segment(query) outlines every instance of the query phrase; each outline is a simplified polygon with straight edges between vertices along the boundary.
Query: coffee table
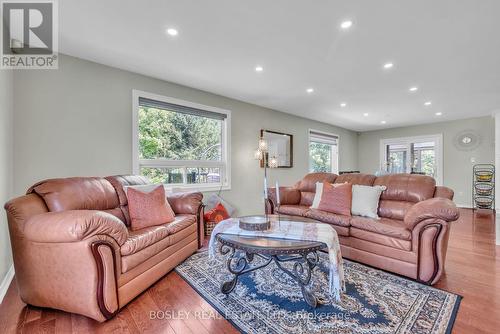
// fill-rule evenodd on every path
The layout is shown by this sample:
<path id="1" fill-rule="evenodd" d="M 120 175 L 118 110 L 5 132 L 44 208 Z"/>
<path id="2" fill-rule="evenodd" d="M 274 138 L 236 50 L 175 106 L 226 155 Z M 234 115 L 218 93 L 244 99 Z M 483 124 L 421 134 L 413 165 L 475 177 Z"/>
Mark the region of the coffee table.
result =
<path id="1" fill-rule="evenodd" d="M 220 244 L 220 252 L 224 255 L 230 255 L 227 259 L 227 269 L 233 275 L 232 279 L 221 284 L 221 292 L 227 295 L 233 291 L 240 276 L 267 266 L 272 262 L 279 268 L 296 282 L 300 287 L 304 298 L 308 305 L 314 308 L 317 306 L 318 302 L 317 298 L 309 288 L 307 287 L 311 280 L 313 270 L 319 262 L 318 251 L 327 246 L 322 242 L 272 238 L 248 236 L 242 236 L 220 233 L 216 237 Z M 304 222 L 307 221 L 315 222 L 316 221 L 294 217 L 282 217 L 282 219 L 292 219 Z M 286 268 L 283 264 L 287 262 L 293 262 L 292 269 Z M 263 262 L 259 264 L 253 264 L 255 257 L 261 258 Z"/>

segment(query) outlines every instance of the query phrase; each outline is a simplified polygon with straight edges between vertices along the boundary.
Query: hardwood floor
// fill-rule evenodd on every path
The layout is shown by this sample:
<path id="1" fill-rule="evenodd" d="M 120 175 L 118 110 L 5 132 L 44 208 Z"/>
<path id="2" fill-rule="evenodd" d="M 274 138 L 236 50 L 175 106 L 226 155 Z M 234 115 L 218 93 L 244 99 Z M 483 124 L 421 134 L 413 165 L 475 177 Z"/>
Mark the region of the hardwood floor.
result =
<path id="1" fill-rule="evenodd" d="M 92 332 L 103 333 L 173 333 L 177 334 L 192 333 L 238 333 L 229 322 L 223 319 L 214 309 L 173 271 L 125 307 L 116 317 L 109 321 L 101 324 L 85 317 L 59 311 L 26 306 L 20 299 L 13 281 L 0 307 L 0 333 L 88 333 Z M 474 215 L 471 210 L 462 209 L 460 221 L 452 225 L 446 265 L 446 274 L 435 287 L 462 295 L 463 299 L 456 320 L 453 333 L 499 333 L 500 326 L 500 246 L 495 246 L 495 221 L 493 215 Z M 173 311 L 176 319 L 150 320 L 150 311 Z M 193 316 L 196 312 L 204 315 L 206 319 Z"/>

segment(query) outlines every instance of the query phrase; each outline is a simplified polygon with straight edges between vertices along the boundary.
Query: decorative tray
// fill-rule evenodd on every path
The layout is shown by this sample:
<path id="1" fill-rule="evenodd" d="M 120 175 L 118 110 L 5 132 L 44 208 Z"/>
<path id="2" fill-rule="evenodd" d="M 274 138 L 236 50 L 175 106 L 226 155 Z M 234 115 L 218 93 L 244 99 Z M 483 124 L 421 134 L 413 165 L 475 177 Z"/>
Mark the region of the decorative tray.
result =
<path id="1" fill-rule="evenodd" d="M 241 229 L 253 231 L 263 231 L 267 230 L 271 227 L 271 223 L 270 220 L 265 217 L 259 216 L 247 216 L 245 217 L 241 217 L 239 220 L 239 226 Z"/>

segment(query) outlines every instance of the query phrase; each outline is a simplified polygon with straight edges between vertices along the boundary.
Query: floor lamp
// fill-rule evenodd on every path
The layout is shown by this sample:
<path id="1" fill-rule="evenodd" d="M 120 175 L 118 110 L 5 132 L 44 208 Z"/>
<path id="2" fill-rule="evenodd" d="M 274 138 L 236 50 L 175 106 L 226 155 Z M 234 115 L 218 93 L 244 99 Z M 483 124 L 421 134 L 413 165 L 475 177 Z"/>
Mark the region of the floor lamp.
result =
<path id="1" fill-rule="evenodd" d="M 254 157 L 255 159 L 263 162 L 264 170 L 264 200 L 268 200 L 268 189 L 267 172 L 267 168 L 278 168 L 278 162 L 277 157 L 273 156 L 269 159 L 268 155 L 269 153 L 269 149 L 268 142 L 261 136 L 258 143 L 258 148 L 255 152 Z M 266 211 L 266 221 L 267 219 L 267 209 Z"/>

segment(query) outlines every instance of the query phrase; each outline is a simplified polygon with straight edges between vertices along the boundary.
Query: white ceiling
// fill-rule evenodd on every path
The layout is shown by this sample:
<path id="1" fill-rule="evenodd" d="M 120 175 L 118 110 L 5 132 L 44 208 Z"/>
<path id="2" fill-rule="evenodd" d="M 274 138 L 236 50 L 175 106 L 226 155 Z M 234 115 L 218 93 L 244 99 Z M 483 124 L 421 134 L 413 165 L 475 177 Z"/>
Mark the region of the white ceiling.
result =
<path id="1" fill-rule="evenodd" d="M 360 131 L 488 115 L 500 106 L 500 1 L 496 0 L 347 0 L 343 1 L 265 0 L 240 1 L 230 0 L 127 1 L 121 0 L 60 0 L 60 52 L 282 111 Z M 340 29 L 340 23 L 347 19 L 355 22 L 347 32 Z M 179 30 L 178 37 L 169 36 L 164 31 L 171 26 Z M 388 61 L 394 62 L 394 68 L 388 71 L 381 68 Z M 258 74 L 253 68 L 261 64 L 265 70 Z M 413 94 L 407 90 L 413 85 L 420 89 Z M 305 93 L 308 87 L 314 87 L 314 94 Z M 422 103 L 432 100 L 432 106 L 426 108 Z M 338 105 L 342 102 L 349 104 L 344 109 Z"/>

